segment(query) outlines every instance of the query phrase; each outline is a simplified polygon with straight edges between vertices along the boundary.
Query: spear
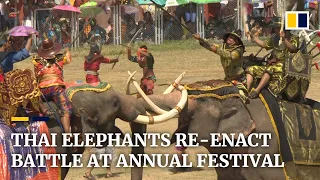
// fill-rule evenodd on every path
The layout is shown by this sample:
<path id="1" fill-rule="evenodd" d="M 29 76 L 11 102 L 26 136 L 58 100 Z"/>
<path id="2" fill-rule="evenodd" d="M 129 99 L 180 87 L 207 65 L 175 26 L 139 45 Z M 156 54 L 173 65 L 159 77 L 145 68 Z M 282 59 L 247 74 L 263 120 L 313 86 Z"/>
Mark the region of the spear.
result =
<path id="1" fill-rule="evenodd" d="M 137 35 L 142 31 L 143 27 L 141 27 L 134 35 L 128 44 L 132 43 L 133 40 L 136 39 Z M 121 49 L 118 55 L 117 60 L 119 58 L 123 50 L 124 49 Z M 111 69 L 113 69 L 115 65 L 117 62 L 114 62 L 114 63 Z M 126 47 L 128 47 L 127 45 Z"/>
<path id="2" fill-rule="evenodd" d="M 319 52 L 313 56 L 311 57 L 314 58 L 320 54 L 320 52 Z"/>
<path id="3" fill-rule="evenodd" d="M 299 51 L 303 51 L 306 47 L 307 49 L 308 44 L 309 46 L 311 42 L 318 36 L 320 37 L 320 31 L 318 31 L 317 34 L 317 36 L 312 37 L 308 43 L 303 47 L 304 48 Z M 314 49 L 313 47 L 312 51 Z M 315 46 L 317 46 L 316 44 Z M 310 52 L 311 52 L 311 51 L 310 50 Z"/>
<path id="4" fill-rule="evenodd" d="M 255 57 L 261 52 L 263 48 L 258 49 L 260 50 L 253 56 Z"/>
<path id="5" fill-rule="evenodd" d="M 320 42 L 317 42 L 315 46 L 311 49 L 310 49 L 308 53 L 309 55 L 312 51 L 313 50 L 314 50 L 317 46 L 320 51 Z"/>

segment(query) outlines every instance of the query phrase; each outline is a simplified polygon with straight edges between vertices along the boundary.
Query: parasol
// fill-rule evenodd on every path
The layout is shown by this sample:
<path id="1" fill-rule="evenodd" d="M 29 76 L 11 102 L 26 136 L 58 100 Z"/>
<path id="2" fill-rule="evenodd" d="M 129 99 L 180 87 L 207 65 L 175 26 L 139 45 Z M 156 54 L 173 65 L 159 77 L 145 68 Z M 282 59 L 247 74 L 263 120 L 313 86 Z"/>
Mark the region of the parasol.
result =
<path id="1" fill-rule="evenodd" d="M 25 36 L 28 36 L 30 34 L 37 34 L 38 36 L 38 32 L 33 28 L 28 26 L 17 26 L 15 27 L 14 27 L 8 31 L 9 35 L 21 33 L 22 34 L 28 34 Z"/>
<path id="2" fill-rule="evenodd" d="M 18 37 L 25 36 L 29 36 L 29 34 L 25 32 L 19 32 L 15 31 L 11 33 L 8 34 L 11 36 L 20 36 Z"/>
<path id="3" fill-rule="evenodd" d="M 82 13 L 81 17 L 86 17 L 93 18 L 102 11 L 102 8 L 98 7 L 98 3 L 96 2 L 88 2 L 80 6 L 80 9 Z"/>
<path id="4" fill-rule="evenodd" d="M 53 7 L 53 10 L 57 10 L 66 11 L 74 12 L 81 13 L 81 12 L 79 8 L 68 5 L 60 5 Z"/>

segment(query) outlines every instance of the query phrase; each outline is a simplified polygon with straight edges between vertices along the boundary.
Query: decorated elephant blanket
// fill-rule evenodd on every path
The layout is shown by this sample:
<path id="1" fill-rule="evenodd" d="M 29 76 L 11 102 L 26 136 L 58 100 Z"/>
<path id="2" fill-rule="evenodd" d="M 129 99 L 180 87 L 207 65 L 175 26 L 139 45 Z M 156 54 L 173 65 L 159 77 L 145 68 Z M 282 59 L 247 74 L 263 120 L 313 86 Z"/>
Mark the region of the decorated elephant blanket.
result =
<path id="1" fill-rule="evenodd" d="M 211 97 L 219 99 L 225 99 L 231 97 L 240 97 L 239 90 L 237 86 L 236 86 L 231 82 L 224 80 L 210 80 L 208 81 L 202 81 L 196 82 L 192 84 L 188 84 L 184 86 L 185 88 L 188 92 L 188 97 L 191 98 L 198 98 Z"/>
<path id="2" fill-rule="evenodd" d="M 296 164 L 295 170 L 291 168 L 286 169 L 288 176 L 294 179 L 318 179 L 318 174 L 316 168 L 312 168 L 320 165 L 320 130 L 319 132 L 320 124 L 320 103 L 314 101 L 309 99 L 305 104 L 301 104 L 275 99 L 268 90 L 263 90 L 259 96 L 266 108 L 277 137 L 280 152 L 283 162 Z"/>
<path id="3" fill-rule="evenodd" d="M 293 103 L 285 101 L 279 101 L 280 108 L 282 115 L 282 119 L 287 137 L 295 164 L 308 165 L 320 165 L 320 143 L 316 140 L 320 140 L 320 132 L 318 131 L 320 127 L 320 109 L 314 109 L 310 106 L 305 104 L 301 104 Z"/>
<path id="4" fill-rule="evenodd" d="M 100 92 L 104 92 L 110 89 L 111 87 L 111 85 L 110 84 L 106 82 L 102 82 L 94 84 L 88 84 L 81 81 L 75 81 L 77 82 L 67 83 L 66 86 L 66 93 L 71 102 L 72 100 L 72 98 L 75 93 L 81 91 L 89 91 Z"/>
<path id="5" fill-rule="evenodd" d="M 50 167 L 52 163 L 52 159 L 46 161 L 46 167 L 38 167 L 37 163 L 35 167 L 23 167 L 15 168 L 11 167 L 12 161 L 12 154 L 21 154 L 24 158 L 28 154 L 32 154 L 34 158 L 38 154 L 56 154 L 55 148 L 41 147 L 13 147 L 14 142 L 11 138 L 11 133 L 15 132 L 20 133 L 28 133 L 26 132 L 37 133 L 40 138 L 40 134 L 45 133 L 49 137 L 49 130 L 45 122 L 35 122 L 31 124 L 28 129 L 23 126 L 18 124 L 14 128 L 10 127 L 3 122 L 5 121 L 0 121 L 0 174 L 0 179 L 3 180 L 44 180 L 42 179 L 51 180 L 56 180 L 60 179 L 60 169 L 56 167 Z M 24 140 L 20 139 L 20 144 L 23 144 Z"/>

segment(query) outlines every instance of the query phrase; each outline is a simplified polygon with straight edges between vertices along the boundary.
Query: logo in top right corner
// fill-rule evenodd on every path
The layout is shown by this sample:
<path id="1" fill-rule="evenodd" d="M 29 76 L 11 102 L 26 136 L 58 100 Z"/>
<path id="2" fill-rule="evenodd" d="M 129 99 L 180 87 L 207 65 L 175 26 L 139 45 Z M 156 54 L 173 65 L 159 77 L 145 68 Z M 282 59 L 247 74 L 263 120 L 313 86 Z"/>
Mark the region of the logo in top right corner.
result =
<path id="1" fill-rule="evenodd" d="M 309 11 L 286 11 L 285 14 L 285 29 L 288 30 L 309 30 Z"/>

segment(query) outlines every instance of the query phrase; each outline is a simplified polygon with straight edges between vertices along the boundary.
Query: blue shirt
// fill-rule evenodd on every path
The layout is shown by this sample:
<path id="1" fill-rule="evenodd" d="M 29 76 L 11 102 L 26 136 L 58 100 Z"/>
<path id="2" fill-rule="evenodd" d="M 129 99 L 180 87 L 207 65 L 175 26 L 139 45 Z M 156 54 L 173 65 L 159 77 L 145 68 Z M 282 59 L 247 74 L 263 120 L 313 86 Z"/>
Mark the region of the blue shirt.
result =
<path id="1" fill-rule="evenodd" d="M 25 49 L 25 48 L 21 50 L 16 52 L 10 52 L 3 60 L 1 64 L 4 73 L 14 70 L 13 69 L 13 64 L 21 61 L 30 57 L 30 55 L 27 49 Z"/>

